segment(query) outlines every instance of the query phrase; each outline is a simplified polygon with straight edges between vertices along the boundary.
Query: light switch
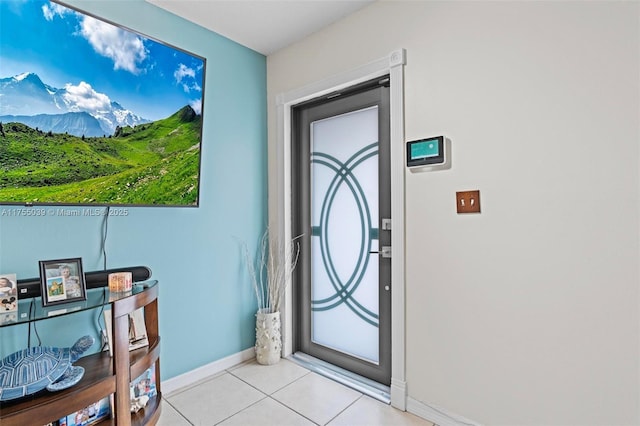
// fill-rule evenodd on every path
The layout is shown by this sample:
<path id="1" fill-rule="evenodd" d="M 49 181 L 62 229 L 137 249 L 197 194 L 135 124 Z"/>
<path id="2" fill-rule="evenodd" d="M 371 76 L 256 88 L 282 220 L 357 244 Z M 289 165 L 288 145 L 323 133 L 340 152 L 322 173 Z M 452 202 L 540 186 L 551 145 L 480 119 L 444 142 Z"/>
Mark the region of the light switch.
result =
<path id="1" fill-rule="evenodd" d="M 458 214 L 465 213 L 481 213 L 480 202 L 480 190 L 474 190 L 472 191 L 466 191 L 456 192 L 456 198 L 457 212 Z"/>

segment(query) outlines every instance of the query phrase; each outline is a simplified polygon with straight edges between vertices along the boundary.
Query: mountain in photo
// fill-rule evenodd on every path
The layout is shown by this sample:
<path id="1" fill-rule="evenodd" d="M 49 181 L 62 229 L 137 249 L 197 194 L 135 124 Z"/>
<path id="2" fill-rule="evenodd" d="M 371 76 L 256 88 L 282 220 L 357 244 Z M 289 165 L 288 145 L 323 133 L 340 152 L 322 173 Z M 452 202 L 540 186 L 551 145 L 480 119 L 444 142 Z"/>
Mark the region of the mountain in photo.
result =
<path id="1" fill-rule="evenodd" d="M 66 88 L 59 89 L 44 83 L 36 73 L 24 73 L 16 76 L 0 79 L 0 118 L 1 122 L 14 121 L 38 128 L 43 131 L 53 131 L 57 133 L 67 133 L 77 136 L 94 136 L 113 135 L 117 127 L 133 126 L 151 122 L 126 109 L 116 102 L 110 101 L 109 105 L 98 111 L 87 109 L 75 101 L 76 97 L 69 93 Z M 95 121 L 101 130 L 96 130 Z M 88 118 L 88 114 L 95 122 Z"/>
<path id="2" fill-rule="evenodd" d="M 32 128 L 44 131 L 63 134 L 67 133 L 75 136 L 98 137 L 105 136 L 106 133 L 96 118 L 85 112 L 72 112 L 63 114 L 40 114 L 32 116 L 18 116 L 10 115 L 0 116 L 0 122 L 4 123 L 15 122 L 24 124 Z"/>
<path id="3" fill-rule="evenodd" d="M 193 206 L 198 204 L 202 116 L 196 113 L 191 106 L 186 105 L 167 118 L 135 126 L 118 127 L 114 135 L 93 137 L 76 136 L 69 133 L 43 131 L 40 125 L 36 128 L 14 121 L 0 125 L 0 201 L 7 203 L 98 205 L 152 205 Z M 71 119 L 76 118 L 78 126 L 88 117 L 98 123 L 94 118 L 85 113 L 66 113 Z"/>

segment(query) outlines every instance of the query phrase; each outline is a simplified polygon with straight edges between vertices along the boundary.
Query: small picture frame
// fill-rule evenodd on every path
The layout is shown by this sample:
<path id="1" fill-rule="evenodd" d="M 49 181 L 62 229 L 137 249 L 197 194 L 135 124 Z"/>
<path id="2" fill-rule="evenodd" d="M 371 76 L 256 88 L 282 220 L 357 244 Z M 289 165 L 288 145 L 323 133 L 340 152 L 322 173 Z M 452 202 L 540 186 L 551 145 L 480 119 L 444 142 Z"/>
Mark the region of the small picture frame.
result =
<path id="1" fill-rule="evenodd" d="M 54 305 L 78 301 L 86 300 L 86 285 L 83 271 L 81 258 L 70 258 L 54 260 L 40 261 L 40 276 L 42 296 L 42 303 L 44 307 Z"/>
<path id="2" fill-rule="evenodd" d="M 11 313 L 15 314 L 18 310 L 17 276 L 14 272 L 13 274 L 0 274 L 0 315 Z M 0 324 L 2 324 L 2 320 L 0 318 Z"/>
<path id="3" fill-rule="evenodd" d="M 128 314 L 129 318 L 129 352 L 149 345 L 144 316 L 144 308 L 140 308 Z M 104 313 L 104 320 L 107 337 L 107 340 L 109 355 L 113 356 L 112 320 L 112 319 L 110 310 L 106 310 Z"/>

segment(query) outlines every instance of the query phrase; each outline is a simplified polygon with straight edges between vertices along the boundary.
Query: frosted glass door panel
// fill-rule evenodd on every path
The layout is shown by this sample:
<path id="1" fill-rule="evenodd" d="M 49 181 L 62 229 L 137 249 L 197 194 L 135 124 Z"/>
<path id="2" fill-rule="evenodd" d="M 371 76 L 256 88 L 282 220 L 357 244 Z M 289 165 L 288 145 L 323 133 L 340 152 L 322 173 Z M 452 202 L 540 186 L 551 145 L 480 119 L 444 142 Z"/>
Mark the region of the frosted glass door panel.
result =
<path id="1" fill-rule="evenodd" d="M 378 251 L 378 106 L 311 122 L 311 222 L 312 226 L 311 269 L 311 340 L 315 343 L 377 364 L 379 360 L 379 298 L 378 255 L 369 253 Z"/>

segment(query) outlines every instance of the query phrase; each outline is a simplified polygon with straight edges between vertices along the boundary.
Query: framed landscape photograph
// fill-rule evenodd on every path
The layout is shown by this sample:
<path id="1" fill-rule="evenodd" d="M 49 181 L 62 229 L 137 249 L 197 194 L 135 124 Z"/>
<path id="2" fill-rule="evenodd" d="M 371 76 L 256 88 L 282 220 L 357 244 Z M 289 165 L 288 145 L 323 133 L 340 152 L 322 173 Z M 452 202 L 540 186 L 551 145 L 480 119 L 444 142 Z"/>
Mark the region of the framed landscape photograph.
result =
<path id="1" fill-rule="evenodd" d="M 40 276 L 42 295 L 42 301 L 43 307 L 77 301 L 86 300 L 86 285 L 83 271 L 81 258 L 70 258 L 66 259 L 39 261 L 40 271 Z"/>
<path id="2" fill-rule="evenodd" d="M 31 0 L 27 1 L 0 1 L 0 138 L 0 204 L 25 205 L 156 206 L 198 207 L 199 201 L 203 101 L 206 63 L 204 58 L 57 1 Z"/>

